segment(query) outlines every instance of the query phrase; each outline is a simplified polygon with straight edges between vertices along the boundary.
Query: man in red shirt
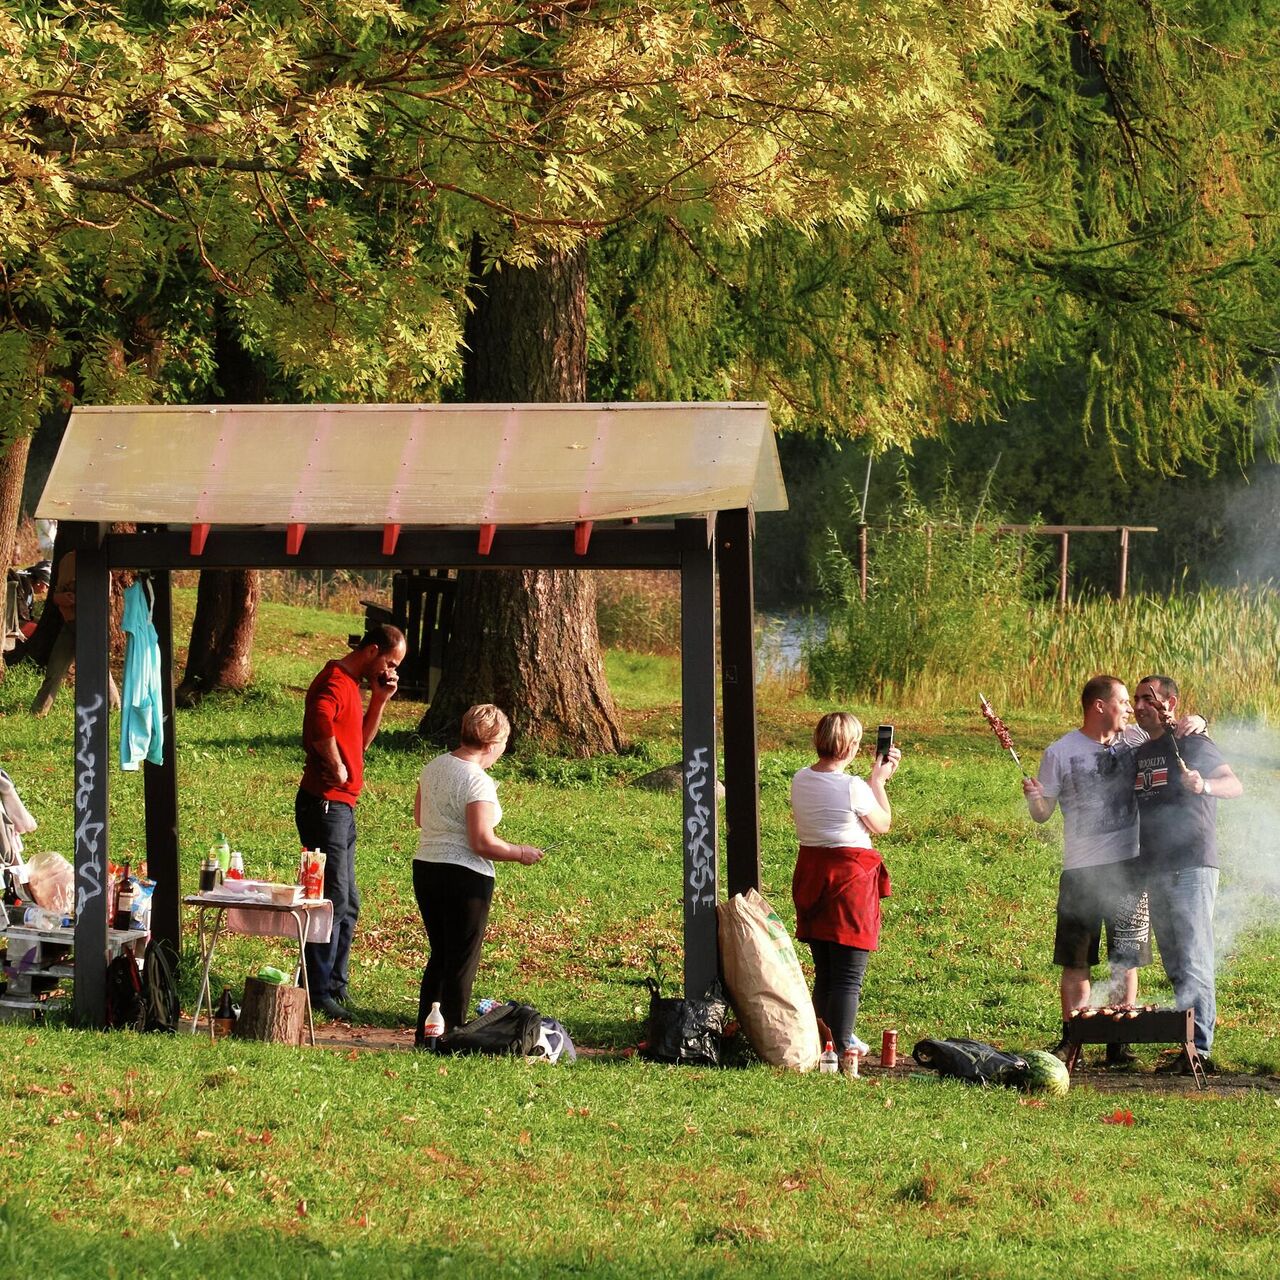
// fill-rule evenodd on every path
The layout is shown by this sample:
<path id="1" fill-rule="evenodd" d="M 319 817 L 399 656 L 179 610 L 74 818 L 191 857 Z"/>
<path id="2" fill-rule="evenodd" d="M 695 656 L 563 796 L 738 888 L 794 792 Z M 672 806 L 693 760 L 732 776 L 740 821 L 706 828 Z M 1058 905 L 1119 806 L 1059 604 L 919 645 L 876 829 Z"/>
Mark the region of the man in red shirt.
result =
<path id="1" fill-rule="evenodd" d="M 363 754 L 378 732 L 384 707 L 396 691 L 399 665 L 407 650 L 402 631 L 386 624 L 373 626 L 346 657 L 329 662 L 314 679 L 306 695 L 302 737 L 306 761 L 295 803 L 296 826 L 303 847 L 325 852 L 324 893 L 334 906 L 331 941 L 306 945 L 307 976 L 312 1003 L 331 1018 L 350 1019 L 344 1001 L 347 995 L 349 953 L 361 902 L 355 876 L 356 830 L 353 812 L 363 785 Z M 366 709 L 360 685 L 367 680 L 372 692 Z"/>

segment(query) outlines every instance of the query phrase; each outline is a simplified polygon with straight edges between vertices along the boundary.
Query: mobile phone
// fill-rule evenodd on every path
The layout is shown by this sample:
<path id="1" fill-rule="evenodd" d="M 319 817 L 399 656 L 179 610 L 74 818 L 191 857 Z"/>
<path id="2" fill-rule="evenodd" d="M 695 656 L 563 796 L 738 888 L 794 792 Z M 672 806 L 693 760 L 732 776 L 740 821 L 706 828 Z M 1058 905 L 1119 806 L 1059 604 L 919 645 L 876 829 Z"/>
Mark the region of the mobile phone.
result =
<path id="1" fill-rule="evenodd" d="M 880 724 L 877 730 L 876 753 L 876 759 L 882 759 L 887 760 L 888 754 L 893 746 L 894 729 L 892 724 Z"/>

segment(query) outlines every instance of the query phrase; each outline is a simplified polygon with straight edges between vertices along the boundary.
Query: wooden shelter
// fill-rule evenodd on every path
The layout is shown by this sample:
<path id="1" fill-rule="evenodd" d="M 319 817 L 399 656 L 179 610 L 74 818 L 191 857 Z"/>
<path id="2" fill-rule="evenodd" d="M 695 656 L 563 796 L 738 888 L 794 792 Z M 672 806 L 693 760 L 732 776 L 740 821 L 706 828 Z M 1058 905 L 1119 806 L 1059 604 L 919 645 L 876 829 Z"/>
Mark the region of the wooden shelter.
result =
<path id="1" fill-rule="evenodd" d="M 682 885 L 686 992 L 701 995 L 718 970 L 715 906 L 719 895 L 719 839 L 716 797 L 717 585 L 723 710 L 727 888 L 730 894 L 759 884 L 759 813 L 752 577 L 753 511 L 786 508 L 786 496 L 766 405 L 713 404 L 365 405 L 160 407 L 87 407 L 74 410 L 37 513 L 61 520 L 77 552 L 77 631 L 75 705 L 76 1016 L 87 1025 L 103 1025 L 105 1001 L 109 779 L 112 749 L 107 711 L 109 571 L 128 568 L 151 575 L 161 653 L 166 727 L 163 763 L 144 767 L 147 868 L 154 879 L 153 933 L 177 942 L 180 934 L 180 847 L 173 691 L 170 572 L 208 568 L 643 568 L 678 570 L 681 576 L 683 760 Z M 281 780 L 280 805 L 291 804 L 293 778 Z M 107 532 L 119 521 L 133 524 L 136 533 Z"/>

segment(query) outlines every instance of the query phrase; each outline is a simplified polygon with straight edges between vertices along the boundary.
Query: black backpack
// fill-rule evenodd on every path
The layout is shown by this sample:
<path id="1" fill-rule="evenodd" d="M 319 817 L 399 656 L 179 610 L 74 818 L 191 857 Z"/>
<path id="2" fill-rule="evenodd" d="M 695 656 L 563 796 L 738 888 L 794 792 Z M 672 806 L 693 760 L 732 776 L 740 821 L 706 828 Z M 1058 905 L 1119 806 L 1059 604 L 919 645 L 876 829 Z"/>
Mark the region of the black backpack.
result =
<path id="1" fill-rule="evenodd" d="M 153 938 L 146 948 L 141 985 L 141 1001 L 143 1008 L 143 1030 L 176 1033 L 181 1019 L 181 1010 L 178 989 L 178 955 L 172 943 L 166 939 Z"/>
<path id="2" fill-rule="evenodd" d="M 106 1026 L 113 1029 L 142 1030 L 144 1025 L 144 1005 L 142 993 L 142 983 L 136 961 L 128 952 L 116 955 L 108 964 L 106 972 Z"/>
<path id="3" fill-rule="evenodd" d="M 529 1055 L 537 1044 L 542 1026 L 542 1016 L 534 1006 L 513 1002 L 507 1002 L 440 1037 L 437 1043 L 437 1051 L 450 1054 Z"/>

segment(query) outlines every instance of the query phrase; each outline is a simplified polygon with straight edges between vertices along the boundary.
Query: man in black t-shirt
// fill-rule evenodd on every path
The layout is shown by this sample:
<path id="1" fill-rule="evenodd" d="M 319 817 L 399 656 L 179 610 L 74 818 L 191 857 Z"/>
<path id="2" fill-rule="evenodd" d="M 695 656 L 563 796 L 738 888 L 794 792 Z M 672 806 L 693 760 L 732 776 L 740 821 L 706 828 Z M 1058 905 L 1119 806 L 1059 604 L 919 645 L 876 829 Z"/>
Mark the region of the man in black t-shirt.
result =
<path id="1" fill-rule="evenodd" d="M 1139 816 L 1140 871 L 1146 883 L 1152 925 L 1178 1008 L 1194 1008 L 1196 1046 L 1208 1070 L 1216 1017 L 1213 916 L 1219 874 L 1216 835 L 1216 800 L 1241 796 L 1243 786 L 1208 735 L 1195 735 L 1180 739 L 1176 748 L 1166 725 L 1176 716 L 1179 694 L 1177 683 L 1169 676 L 1153 675 L 1142 678 L 1134 696 L 1135 717 L 1150 739 L 1136 750 L 1136 794 Z M 1166 1069 L 1190 1071 L 1184 1053 Z"/>

